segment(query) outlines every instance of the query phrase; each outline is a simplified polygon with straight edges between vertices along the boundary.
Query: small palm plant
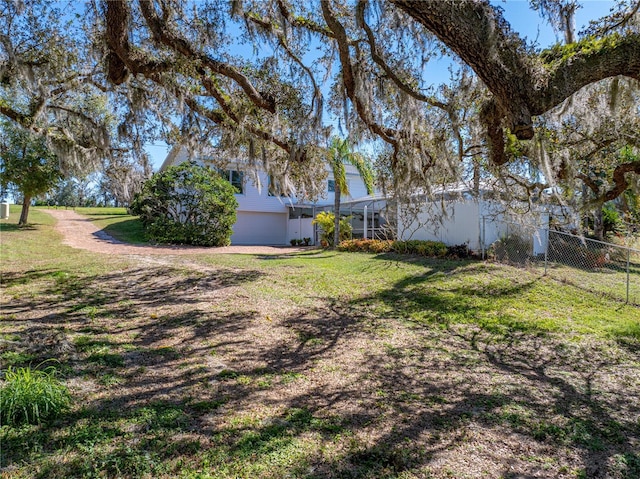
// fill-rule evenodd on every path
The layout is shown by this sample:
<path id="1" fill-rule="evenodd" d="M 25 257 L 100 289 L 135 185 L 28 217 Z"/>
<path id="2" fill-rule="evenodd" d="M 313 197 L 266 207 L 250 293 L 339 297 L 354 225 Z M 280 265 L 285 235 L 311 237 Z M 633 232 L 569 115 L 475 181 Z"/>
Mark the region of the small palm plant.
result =
<path id="1" fill-rule="evenodd" d="M 66 386 L 56 378 L 56 371 L 52 366 L 41 370 L 28 367 L 14 369 L 10 366 L 6 371 L 2 387 L 0 389 L 0 420 L 3 425 L 38 424 L 45 420 L 57 417 L 68 408 L 71 402 L 71 397 Z"/>
<path id="2" fill-rule="evenodd" d="M 349 195 L 345 164 L 349 164 L 355 166 L 365 185 L 368 194 L 372 194 L 374 189 L 374 173 L 371 165 L 361 154 L 352 151 L 351 147 L 347 139 L 343 140 L 334 136 L 328 149 L 328 160 L 333 174 L 335 187 L 334 210 L 335 215 L 334 222 L 334 239 L 333 243 L 336 247 L 340 241 L 340 206 L 342 194 Z"/>

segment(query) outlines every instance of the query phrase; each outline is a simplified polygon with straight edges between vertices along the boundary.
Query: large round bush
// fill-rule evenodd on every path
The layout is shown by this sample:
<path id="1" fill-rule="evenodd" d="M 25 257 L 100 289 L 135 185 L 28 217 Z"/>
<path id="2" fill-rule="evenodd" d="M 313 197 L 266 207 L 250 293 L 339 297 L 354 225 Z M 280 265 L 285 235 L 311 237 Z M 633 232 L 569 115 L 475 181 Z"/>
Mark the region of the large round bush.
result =
<path id="1" fill-rule="evenodd" d="M 213 170 L 191 163 L 182 163 L 155 174 L 145 183 L 141 192 L 136 197 L 131 206 L 132 213 L 140 216 L 144 229 L 150 240 L 160 243 L 185 244 L 204 246 L 224 246 L 229 244 L 233 225 L 236 220 L 236 209 L 238 205 L 234 195 L 234 187 Z"/>

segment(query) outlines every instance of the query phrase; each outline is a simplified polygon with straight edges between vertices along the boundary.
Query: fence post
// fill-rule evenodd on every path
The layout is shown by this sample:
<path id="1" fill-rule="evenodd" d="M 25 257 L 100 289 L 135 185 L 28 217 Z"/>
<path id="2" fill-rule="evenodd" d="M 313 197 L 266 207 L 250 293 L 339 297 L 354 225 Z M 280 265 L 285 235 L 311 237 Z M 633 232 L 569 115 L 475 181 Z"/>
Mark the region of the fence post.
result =
<path id="1" fill-rule="evenodd" d="M 481 235 L 482 241 L 481 239 L 482 247 L 482 260 L 485 260 L 486 236 L 486 218 L 484 215 L 482 218 L 482 237 Z"/>
<path id="2" fill-rule="evenodd" d="M 546 243 L 545 247 L 544 266 L 544 273 L 545 277 L 547 275 L 548 257 L 549 245 L 550 239 L 549 228 L 547 228 L 546 231 Z"/>
<path id="3" fill-rule="evenodd" d="M 630 260 L 631 248 L 627 248 L 627 260 L 626 271 L 627 275 L 626 294 L 626 303 L 629 304 L 630 298 Z"/>

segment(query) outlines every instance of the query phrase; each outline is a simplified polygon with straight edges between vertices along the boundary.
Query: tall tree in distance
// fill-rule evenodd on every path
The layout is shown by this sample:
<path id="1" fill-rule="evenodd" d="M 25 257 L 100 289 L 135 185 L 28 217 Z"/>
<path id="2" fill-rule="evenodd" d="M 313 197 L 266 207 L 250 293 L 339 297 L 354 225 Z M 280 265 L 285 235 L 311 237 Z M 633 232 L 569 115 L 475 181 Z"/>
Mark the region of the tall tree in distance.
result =
<path id="1" fill-rule="evenodd" d="M 22 195 L 22 208 L 19 225 L 27 225 L 29 209 L 32 200 L 35 196 L 45 193 L 55 185 L 61 177 L 57 158 L 48 148 L 44 139 L 18 126 L 13 125 L 7 122 L 2 122 L 0 132 L 0 184 L 5 188 L 12 186 Z"/>
<path id="2" fill-rule="evenodd" d="M 334 240 L 333 244 L 337 247 L 340 241 L 340 208 L 342 195 L 350 195 L 347 178 L 346 165 L 351 165 L 356 168 L 365 185 L 368 194 L 372 194 L 374 190 L 374 174 L 371 164 L 359 153 L 352 151 L 351 147 L 347 139 L 341 139 L 333 136 L 330 146 L 327 151 L 329 164 L 334 180 Z"/>

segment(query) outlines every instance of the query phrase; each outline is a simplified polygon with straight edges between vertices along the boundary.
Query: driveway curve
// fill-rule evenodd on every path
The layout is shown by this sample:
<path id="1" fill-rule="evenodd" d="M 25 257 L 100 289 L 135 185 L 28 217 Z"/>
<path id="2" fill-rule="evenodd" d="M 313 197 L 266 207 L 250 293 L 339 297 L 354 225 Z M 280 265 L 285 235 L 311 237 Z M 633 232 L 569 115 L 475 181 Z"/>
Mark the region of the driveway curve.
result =
<path id="1" fill-rule="evenodd" d="M 305 251 L 306 248 L 271 246 L 238 246 L 216 247 L 166 246 L 134 245 L 121 242 L 113 238 L 98 227 L 89 219 L 71 210 L 63 209 L 45 209 L 44 211 L 56 219 L 55 229 L 63 235 L 63 244 L 76 248 L 103 254 L 134 255 L 178 255 L 201 254 L 258 254 L 277 255 Z"/>

